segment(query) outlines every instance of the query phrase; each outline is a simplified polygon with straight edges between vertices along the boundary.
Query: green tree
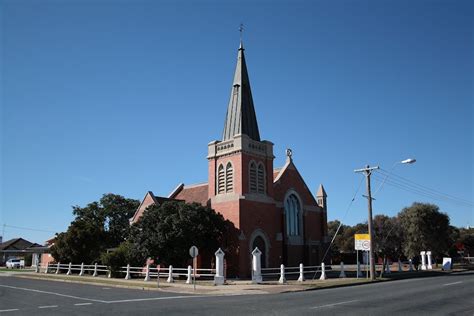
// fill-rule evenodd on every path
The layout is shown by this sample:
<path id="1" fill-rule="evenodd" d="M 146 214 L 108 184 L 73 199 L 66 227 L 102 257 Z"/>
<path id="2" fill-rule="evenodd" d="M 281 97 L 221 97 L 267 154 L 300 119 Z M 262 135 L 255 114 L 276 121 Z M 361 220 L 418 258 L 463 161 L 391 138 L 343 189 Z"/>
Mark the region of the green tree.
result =
<path id="1" fill-rule="evenodd" d="M 139 201 L 125 198 L 123 196 L 112 194 L 104 194 L 100 200 L 90 203 L 85 207 L 73 206 L 73 212 L 75 218 L 68 228 L 66 232 L 58 234 L 54 245 L 51 250 L 51 252 L 56 261 L 80 263 L 79 262 L 91 263 L 99 260 L 101 254 L 108 248 L 116 247 L 128 237 L 130 232 L 130 227 L 129 220 L 139 206 Z"/>
<path id="2" fill-rule="evenodd" d="M 191 245 L 195 245 L 200 249 L 200 253 L 214 253 L 220 246 L 225 251 L 230 251 L 231 244 L 224 245 L 226 242 L 224 238 L 230 222 L 224 220 L 222 215 L 209 208 L 196 203 L 189 204 L 175 201 L 166 202 L 159 206 L 155 205 L 149 206 L 138 222 L 132 226 L 131 236 L 129 240 L 131 247 L 130 259 L 134 261 L 144 263 L 147 258 L 159 258 L 159 262 L 162 264 L 185 265 L 189 258 L 188 250 Z"/>
<path id="3" fill-rule="evenodd" d="M 401 226 L 397 218 L 395 217 L 389 217 L 385 215 L 376 215 L 373 220 L 374 244 L 374 249 L 377 255 L 386 258 L 386 257 L 397 258 L 401 256 L 402 254 L 403 234 Z"/>
<path id="4" fill-rule="evenodd" d="M 406 207 L 397 215 L 404 235 L 403 252 L 409 259 L 419 255 L 421 251 L 432 251 L 433 257 L 438 258 L 447 252 L 452 242 L 450 239 L 452 229 L 449 223 L 449 219 L 448 215 L 439 211 L 439 207 L 433 204 L 417 203 L 413 203 L 410 207 Z"/>

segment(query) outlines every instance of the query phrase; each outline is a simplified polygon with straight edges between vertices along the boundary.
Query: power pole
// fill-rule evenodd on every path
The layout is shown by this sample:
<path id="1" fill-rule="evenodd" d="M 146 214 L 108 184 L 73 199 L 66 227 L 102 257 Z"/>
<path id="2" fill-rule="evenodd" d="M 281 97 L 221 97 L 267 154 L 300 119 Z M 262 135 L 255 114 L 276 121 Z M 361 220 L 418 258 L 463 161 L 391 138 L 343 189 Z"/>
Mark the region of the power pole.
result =
<path id="1" fill-rule="evenodd" d="M 368 230 L 370 241 L 369 259 L 370 269 L 370 278 L 372 281 L 375 280 L 375 268 L 374 247 L 372 221 L 372 206 L 371 185 L 370 178 L 372 171 L 380 168 L 377 166 L 373 168 L 368 165 L 364 168 L 354 170 L 354 172 L 359 173 L 363 172 L 366 177 L 367 190 L 368 206 Z"/>

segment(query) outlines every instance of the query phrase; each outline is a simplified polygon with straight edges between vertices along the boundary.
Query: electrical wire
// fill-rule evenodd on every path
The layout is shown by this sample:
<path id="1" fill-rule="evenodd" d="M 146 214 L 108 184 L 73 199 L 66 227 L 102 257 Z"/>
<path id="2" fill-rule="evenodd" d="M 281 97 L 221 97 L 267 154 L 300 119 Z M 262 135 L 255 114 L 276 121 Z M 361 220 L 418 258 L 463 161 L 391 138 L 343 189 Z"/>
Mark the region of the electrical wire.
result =
<path id="1" fill-rule="evenodd" d="M 24 227 L 17 226 L 4 224 L 3 227 L 5 227 L 17 229 L 33 231 L 43 232 L 52 233 L 56 233 L 56 232 L 48 230 L 38 229 L 34 228 Z"/>

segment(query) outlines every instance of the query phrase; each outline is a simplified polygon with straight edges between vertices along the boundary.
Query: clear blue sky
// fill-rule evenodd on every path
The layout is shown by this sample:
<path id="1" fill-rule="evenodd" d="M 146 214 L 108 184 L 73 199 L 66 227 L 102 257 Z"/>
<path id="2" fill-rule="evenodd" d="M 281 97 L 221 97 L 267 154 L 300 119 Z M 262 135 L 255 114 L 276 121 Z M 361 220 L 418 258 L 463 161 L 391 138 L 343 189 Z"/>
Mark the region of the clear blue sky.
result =
<path id="1" fill-rule="evenodd" d="M 389 170 L 395 162 L 412 156 L 419 161 L 413 165 L 397 165 L 393 172 L 417 183 L 473 202 L 473 147 L 474 7 L 472 1 L 126 1 L 41 1 L 3 0 L 0 5 L 1 23 L 1 224 L 58 232 L 65 230 L 72 219 L 72 205 L 86 205 L 108 191 L 141 200 L 148 189 L 165 197 L 180 181 L 189 184 L 207 181 L 207 143 L 221 137 L 239 42 L 238 25 L 245 23 L 244 42 L 261 138 L 274 142 L 275 167 L 283 165 L 285 148 L 292 148 L 295 162 L 313 193 L 322 182 L 328 192 L 329 219 L 343 219 L 347 225 L 365 221 L 367 210 L 363 186 L 346 217 L 345 212 L 362 176 L 352 171 L 367 164 L 378 165 Z M 474 225 L 473 207 L 435 200 L 386 185 L 376 196 L 373 213 L 393 215 L 416 200 L 438 204 L 456 226 Z M 6 228 L 5 239 L 21 236 L 35 242 L 43 242 L 54 233 Z M 379 185 L 374 177 L 374 189 Z"/>

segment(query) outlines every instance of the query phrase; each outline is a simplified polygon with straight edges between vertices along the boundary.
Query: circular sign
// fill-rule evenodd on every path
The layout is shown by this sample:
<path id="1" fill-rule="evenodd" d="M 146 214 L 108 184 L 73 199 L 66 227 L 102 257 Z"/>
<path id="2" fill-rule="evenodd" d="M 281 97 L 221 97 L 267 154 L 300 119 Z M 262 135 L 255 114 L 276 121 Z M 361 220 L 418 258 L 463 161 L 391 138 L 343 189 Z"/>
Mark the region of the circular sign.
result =
<path id="1" fill-rule="evenodd" d="M 365 240 L 362 242 L 362 246 L 363 250 L 370 250 L 370 242 L 369 240 Z"/>
<path id="2" fill-rule="evenodd" d="M 192 258 L 194 258 L 198 256 L 198 248 L 196 246 L 192 246 L 189 250 L 189 253 Z"/>

